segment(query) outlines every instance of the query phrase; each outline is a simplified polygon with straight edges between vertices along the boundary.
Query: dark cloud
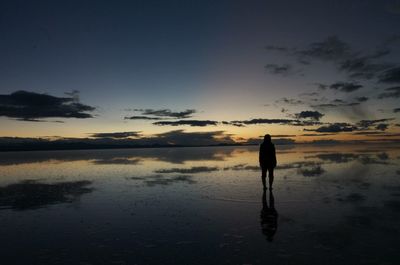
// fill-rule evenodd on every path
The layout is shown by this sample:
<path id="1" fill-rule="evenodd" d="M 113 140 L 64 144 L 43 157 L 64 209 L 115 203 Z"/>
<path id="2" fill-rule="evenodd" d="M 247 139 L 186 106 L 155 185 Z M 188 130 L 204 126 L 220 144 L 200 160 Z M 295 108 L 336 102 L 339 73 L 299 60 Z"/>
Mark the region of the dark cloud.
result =
<path id="1" fill-rule="evenodd" d="M 222 121 L 221 123 L 225 125 L 230 125 L 238 127 L 245 127 L 245 125 L 241 123 L 230 122 L 226 121 Z"/>
<path id="2" fill-rule="evenodd" d="M 335 90 L 348 93 L 351 92 L 355 91 L 363 87 L 362 85 L 356 83 L 348 82 L 337 82 L 330 85 L 329 88 Z"/>
<path id="3" fill-rule="evenodd" d="M 342 107 L 352 107 L 359 106 L 360 104 L 360 102 L 351 102 L 349 103 L 342 101 L 344 103 L 329 103 L 317 104 L 311 105 L 311 107 L 319 109 L 333 108 Z"/>
<path id="4" fill-rule="evenodd" d="M 280 100 L 275 101 L 275 103 L 282 103 L 290 105 L 300 105 L 305 103 L 301 100 L 297 99 L 293 99 L 284 97 L 285 98 L 278 99 Z"/>
<path id="5" fill-rule="evenodd" d="M 379 128 L 376 127 L 376 129 L 383 130 L 381 129 L 386 130 L 387 126 L 386 127 L 382 125 L 383 123 L 388 122 L 393 120 L 393 118 L 388 118 L 384 119 L 367 120 L 363 120 L 359 121 L 356 125 L 359 129 L 359 130 L 363 130 L 370 129 L 370 127 L 374 126 L 378 126 L 379 124 Z"/>
<path id="6" fill-rule="evenodd" d="M 371 54 L 362 56 L 357 55 L 353 55 L 352 57 L 345 60 L 339 63 L 339 69 L 344 71 L 348 73 L 351 78 L 355 78 L 370 79 L 374 78 L 378 73 L 389 68 L 393 66 L 393 64 L 385 63 L 377 63 L 372 61 L 374 60 L 387 55 L 391 52 L 387 49 L 378 50 Z"/>
<path id="7" fill-rule="evenodd" d="M 142 160 L 143 159 L 133 158 L 133 159 L 125 157 L 110 157 L 112 158 L 96 159 L 92 161 L 93 164 L 102 165 L 139 165 Z"/>
<path id="8" fill-rule="evenodd" d="M 134 109 L 134 111 L 141 112 L 142 115 L 146 116 L 150 116 L 161 117 L 170 118 L 183 119 L 192 117 L 194 113 L 198 112 L 197 111 L 193 109 L 188 109 L 184 111 L 176 112 L 172 111 L 169 109 L 158 109 L 160 110 L 152 109 Z"/>
<path id="9" fill-rule="evenodd" d="M 279 145 L 291 145 L 296 143 L 294 139 L 286 138 L 274 138 L 273 141 L 274 144 Z"/>
<path id="10" fill-rule="evenodd" d="M 316 42 L 312 43 L 305 49 L 296 51 L 296 54 L 301 57 L 308 57 L 315 58 L 326 61 L 335 61 L 348 58 L 352 54 L 351 49 L 349 45 L 340 39 L 336 36 L 331 36 L 320 42 Z"/>
<path id="11" fill-rule="evenodd" d="M 384 92 L 378 95 L 379 100 L 380 99 L 387 98 L 399 98 L 400 96 L 400 86 L 396 86 L 398 87 L 394 87 L 386 88 L 385 91 L 387 92 Z"/>
<path id="12" fill-rule="evenodd" d="M 363 53 L 355 50 L 348 44 L 336 36 L 332 36 L 320 42 L 313 43 L 306 49 L 297 51 L 294 55 L 297 55 L 299 60 L 305 56 L 311 58 L 334 63 L 334 64 L 339 71 L 345 72 L 352 78 L 371 79 L 381 72 L 389 68 L 393 67 L 393 64 L 378 62 L 376 60 L 381 58 L 390 54 L 390 50 L 384 47 L 382 47 L 370 53 Z"/>
<path id="13" fill-rule="evenodd" d="M 296 118 L 301 119 L 305 119 L 309 118 L 318 121 L 325 115 L 317 111 L 301 111 L 300 113 L 296 113 L 295 116 Z"/>
<path id="14" fill-rule="evenodd" d="M 393 112 L 396 113 L 400 112 L 400 108 L 397 108 L 393 109 Z"/>
<path id="15" fill-rule="evenodd" d="M 345 123 L 334 123 L 326 125 L 324 125 L 316 129 L 303 129 L 306 131 L 313 131 L 323 133 L 335 133 L 346 132 L 361 131 L 375 129 L 383 131 L 387 129 L 388 127 L 387 121 L 388 122 L 393 120 L 393 118 L 386 118 L 386 119 L 364 120 L 359 121 L 355 124 Z"/>
<path id="16" fill-rule="evenodd" d="M 88 118 L 93 118 L 92 114 L 88 113 L 94 111 L 94 107 L 86 105 L 80 103 L 76 91 L 72 97 L 57 97 L 45 94 L 25 91 L 17 91 L 10 94 L 6 94 L 0 95 L 0 116 L 3 116 L 20 120 L 29 121 L 38 121 L 47 118 L 77 118 L 81 119 Z"/>
<path id="17" fill-rule="evenodd" d="M 362 97 L 358 97 L 355 99 L 359 102 L 365 102 L 369 100 L 369 98 L 364 96 L 360 96 Z"/>
<path id="18" fill-rule="evenodd" d="M 375 129 L 383 131 L 387 130 L 388 126 L 388 124 L 384 124 L 383 123 L 376 125 Z"/>
<path id="19" fill-rule="evenodd" d="M 301 136 L 311 137 L 326 136 L 334 135 L 335 134 L 329 133 L 321 133 L 317 134 L 313 133 L 308 133 L 310 134 L 302 134 Z"/>
<path id="20" fill-rule="evenodd" d="M 400 66 L 398 66 L 385 71 L 379 76 L 379 82 L 386 83 L 400 83 Z"/>
<path id="21" fill-rule="evenodd" d="M 213 126 L 218 125 L 219 122 L 218 121 L 206 120 L 180 120 L 176 121 L 161 121 L 152 123 L 155 125 L 162 126 L 177 126 L 186 125 L 194 127 L 196 126 L 199 127 L 203 127 L 213 125 Z"/>
<path id="22" fill-rule="evenodd" d="M 233 122 L 232 123 L 249 125 L 262 124 L 277 124 L 284 125 L 303 126 L 309 126 L 321 124 L 320 122 L 316 121 L 306 120 L 286 119 L 274 119 L 256 118 L 257 119 L 231 121 Z"/>
<path id="23" fill-rule="evenodd" d="M 306 131 L 313 131 L 323 133 L 333 133 L 346 132 L 350 132 L 357 129 L 353 125 L 346 123 L 332 123 L 334 124 L 325 125 L 320 127 L 316 129 L 303 129 Z"/>
<path id="24" fill-rule="evenodd" d="M 336 36 L 331 36 L 321 41 L 311 43 L 308 47 L 300 49 L 276 46 L 271 45 L 266 47 L 267 50 L 280 52 L 293 57 L 297 59 L 297 62 L 303 65 L 309 65 L 314 60 L 318 60 L 331 63 L 335 66 L 338 71 L 346 73 L 351 79 L 371 79 L 380 76 L 380 80 L 383 82 L 399 82 L 399 68 L 394 67 L 393 63 L 382 62 L 381 59 L 390 54 L 391 50 L 386 47 L 390 42 L 385 43 L 372 52 L 362 52 L 355 50 L 347 43 Z"/>
<path id="25" fill-rule="evenodd" d="M 90 135 L 91 137 L 98 138 L 124 138 L 133 137 L 137 137 L 141 136 L 141 132 L 139 131 L 131 131 L 129 132 L 122 132 L 104 133 L 94 133 Z"/>
<path id="26" fill-rule="evenodd" d="M 124 118 L 124 119 L 135 120 L 159 120 L 164 119 L 159 117 L 142 116 L 127 116 L 125 117 Z"/>
<path id="27" fill-rule="evenodd" d="M 277 64 L 266 64 L 264 68 L 268 71 L 273 74 L 287 75 L 291 73 L 292 73 L 292 66 L 288 64 L 279 65 Z"/>

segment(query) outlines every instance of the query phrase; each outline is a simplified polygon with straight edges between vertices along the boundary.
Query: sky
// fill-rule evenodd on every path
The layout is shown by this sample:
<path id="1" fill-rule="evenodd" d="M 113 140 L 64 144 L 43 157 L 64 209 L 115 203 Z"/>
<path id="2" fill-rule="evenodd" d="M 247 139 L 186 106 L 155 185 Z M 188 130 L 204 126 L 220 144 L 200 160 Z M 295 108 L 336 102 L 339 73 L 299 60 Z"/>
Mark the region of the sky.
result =
<path id="1" fill-rule="evenodd" d="M 299 141 L 400 139 L 400 44 L 400 0 L 377 1 L 358 0 L 314 1 L 210 1 L 16 1 L 0 2 L 0 137 L 38 137 L 152 139 L 173 134 L 192 136 L 199 135 L 238 142 L 250 142 L 267 133 L 274 137 Z"/>

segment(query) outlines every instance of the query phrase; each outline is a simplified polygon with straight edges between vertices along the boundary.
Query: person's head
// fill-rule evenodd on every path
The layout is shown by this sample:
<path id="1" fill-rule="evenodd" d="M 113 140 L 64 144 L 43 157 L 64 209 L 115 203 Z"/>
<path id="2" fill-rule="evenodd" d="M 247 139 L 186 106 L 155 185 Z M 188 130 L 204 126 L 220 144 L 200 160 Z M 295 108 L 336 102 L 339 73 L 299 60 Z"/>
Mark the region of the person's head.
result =
<path id="1" fill-rule="evenodd" d="M 264 142 L 269 143 L 271 143 L 271 136 L 268 134 L 267 133 L 264 137 Z"/>

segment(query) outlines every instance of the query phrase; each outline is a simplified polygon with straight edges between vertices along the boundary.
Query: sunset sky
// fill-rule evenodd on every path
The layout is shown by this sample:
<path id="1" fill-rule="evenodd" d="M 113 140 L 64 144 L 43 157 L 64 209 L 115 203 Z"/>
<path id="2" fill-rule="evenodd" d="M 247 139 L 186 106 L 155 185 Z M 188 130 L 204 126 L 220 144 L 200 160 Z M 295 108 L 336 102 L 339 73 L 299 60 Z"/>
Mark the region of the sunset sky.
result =
<path id="1" fill-rule="evenodd" d="M 114 137 L 118 138 L 153 137 L 170 132 L 214 132 L 216 137 L 227 137 L 237 141 L 245 141 L 269 133 L 278 138 L 290 138 L 299 141 L 311 141 L 321 139 L 400 139 L 400 1 L 385 1 L 282 1 L 214 1 L 147 1 L 0 1 L 0 137 Z"/>

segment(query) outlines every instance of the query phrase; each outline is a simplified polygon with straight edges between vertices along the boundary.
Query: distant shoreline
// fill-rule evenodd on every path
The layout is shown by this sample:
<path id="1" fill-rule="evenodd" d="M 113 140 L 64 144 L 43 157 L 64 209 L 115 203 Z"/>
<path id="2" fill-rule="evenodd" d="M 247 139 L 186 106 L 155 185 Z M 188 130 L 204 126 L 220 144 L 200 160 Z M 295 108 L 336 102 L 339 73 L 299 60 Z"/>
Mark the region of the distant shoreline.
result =
<path id="1" fill-rule="evenodd" d="M 163 145 L 159 144 L 147 145 L 99 145 L 76 143 L 70 143 L 66 144 L 54 143 L 37 144 L 29 143 L 21 143 L 17 145 L 0 145 L 0 152 L 13 152 L 48 151 L 93 150 L 126 149 L 146 149 L 169 148 L 201 147 L 208 147 L 253 146 L 258 146 L 258 143 L 246 143 L 224 144 L 223 143 L 214 145 Z M 362 145 L 369 144 L 367 145 L 400 144 L 400 141 L 387 141 L 383 140 L 381 141 L 332 141 L 310 142 L 286 143 L 284 144 L 276 143 L 275 146 L 289 146 L 312 145 L 322 146 L 345 145 Z"/>

